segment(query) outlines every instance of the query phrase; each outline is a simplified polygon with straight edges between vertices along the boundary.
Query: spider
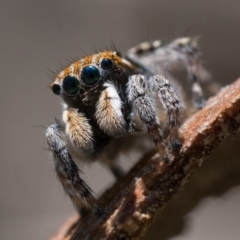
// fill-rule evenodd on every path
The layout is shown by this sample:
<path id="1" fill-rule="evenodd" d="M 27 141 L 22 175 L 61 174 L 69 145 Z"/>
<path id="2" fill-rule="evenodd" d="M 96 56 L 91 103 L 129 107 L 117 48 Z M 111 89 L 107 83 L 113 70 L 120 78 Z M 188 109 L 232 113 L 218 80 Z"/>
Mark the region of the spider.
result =
<path id="1" fill-rule="evenodd" d="M 106 51 L 87 56 L 75 62 L 58 74 L 51 86 L 53 93 L 60 96 L 63 101 L 63 108 L 62 123 L 58 120 L 46 129 L 46 137 L 48 145 L 53 154 L 56 172 L 59 179 L 64 189 L 69 196 L 79 212 L 83 212 L 89 207 L 99 214 L 103 211 L 98 205 L 90 188 L 82 178 L 82 172 L 76 164 L 73 157 L 90 162 L 98 159 L 107 165 L 116 178 L 122 177 L 123 172 L 115 160 L 116 153 L 121 151 L 121 144 L 125 144 L 130 148 L 134 147 L 134 142 L 138 136 L 148 136 L 166 162 L 172 162 L 171 151 L 181 149 L 181 143 L 178 132 L 180 124 L 180 112 L 183 104 L 175 89 L 170 71 L 181 65 L 185 68 L 190 81 L 193 98 L 196 108 L 202 108 L 204 104 L 203 94 L 199 79 L 199 75 L 204 69 L 200 63 L 197 38 L 183 37 L 167 43 L 159 41 L 145 42 L 129 50 L 123 58 L 117 51 Z M 159 102 L 165 111 L 167 116 L 165 124 L 161 123 L 158 111 Z"/>

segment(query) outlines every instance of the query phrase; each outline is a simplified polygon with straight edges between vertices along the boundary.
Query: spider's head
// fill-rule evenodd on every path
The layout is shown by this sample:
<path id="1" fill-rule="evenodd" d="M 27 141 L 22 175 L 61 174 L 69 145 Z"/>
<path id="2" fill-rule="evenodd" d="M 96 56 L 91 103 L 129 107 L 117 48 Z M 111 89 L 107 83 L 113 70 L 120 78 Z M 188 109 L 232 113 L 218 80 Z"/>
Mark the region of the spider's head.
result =
<path id="1" fill-rule="evenodd" d="M 52 90 L 56 95 L 60 95 L 67 104 L 72 107 L 79 107 L 82 105 L 94 105 L 104 87 L 104 83 L 109 81 L 124 88 L 127 82 L 127 78 L 128 72 L 132 70 L 132 65 L 127 61 L 119 56 L 116 52 L 111 51 L 107 51 L 96 54 L 88 56 L 75 62 L 58 74 L 55 80 L 51 85 Z"/>

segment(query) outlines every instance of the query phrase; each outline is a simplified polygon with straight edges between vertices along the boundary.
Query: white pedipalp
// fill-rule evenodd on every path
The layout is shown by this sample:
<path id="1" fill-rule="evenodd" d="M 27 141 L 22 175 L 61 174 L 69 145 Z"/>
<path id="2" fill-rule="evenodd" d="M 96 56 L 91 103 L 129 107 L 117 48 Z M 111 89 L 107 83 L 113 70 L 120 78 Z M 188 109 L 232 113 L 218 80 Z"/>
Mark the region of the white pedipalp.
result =
<path id="1" fill-rule="evenodd" d="M 96 111 L 95 116 L 98 123 L 101 129 L 106 132 L 111 136 L 117 136 L 122 135 L 125 131 L 126 124 L 125 121 L 122 111 L 121 112 L 122 103 L 115 86 L 111 83 L 107 82 L 103 84 L 106 88 L 101 94 L 99 99 L 96 105 Z"/>

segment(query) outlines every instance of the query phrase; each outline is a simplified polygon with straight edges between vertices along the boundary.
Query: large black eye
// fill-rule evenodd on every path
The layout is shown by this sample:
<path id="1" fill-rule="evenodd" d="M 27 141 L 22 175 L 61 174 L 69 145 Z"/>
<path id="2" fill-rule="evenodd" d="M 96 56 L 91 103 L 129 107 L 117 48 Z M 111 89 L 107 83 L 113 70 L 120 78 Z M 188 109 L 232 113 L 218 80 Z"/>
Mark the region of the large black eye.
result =
<path id="1" fill-rule="evenodd" d="M 99 70 L 94 66 L 90 65 L 83 68 L 81 75 L 81 78 L 84 83 L 88 85 L 93 85 L 98 82 L 98 81 L 100 77 L 100 73 Z"/>
<path id="2" fill-rule="evenodd" d="M 53 84 L 52 86 L 52 90 L 54 94 L 59 95 L 61 90 L 60 85 L 58 84 Z"/>
<path id="3" fill-rule="evenodd" d="M 79 89 L 79 84 L 80 84 L 78 79 L 76 77 L 72 76 L 68 76 L 64 78 L 62 83 L 62 87 L 65 93 L 71 95 L 76 95 L 74 94 L 78 93 Z"/>
<path id="4" fill-rule="evenodd" d="M 107 58 L 106 58 L 102 60 L 101 63 L 101 68 L 105 70 L 109 70 L 113 68 L 113 64 L 112 60 L 111 60 Z"/>

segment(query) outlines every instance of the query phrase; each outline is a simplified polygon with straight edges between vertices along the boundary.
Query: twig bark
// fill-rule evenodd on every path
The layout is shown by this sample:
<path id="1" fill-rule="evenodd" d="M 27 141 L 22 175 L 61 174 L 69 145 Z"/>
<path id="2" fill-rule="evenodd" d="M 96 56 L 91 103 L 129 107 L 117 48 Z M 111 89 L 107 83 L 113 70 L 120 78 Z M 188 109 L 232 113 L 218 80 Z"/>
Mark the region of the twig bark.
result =
<path id="1" fill-rule="evenodd" d="M 207 158 L 223 139 L 232 134 L 236 135 L 240 127 L 240 79 L 234 83 L 222 89 L 218 95 L 210 99 L 206 107 L 194 115 L 184 123 L 180 130 L 180 134 L 183 142 L 180 152 L 173 153 L 174 159 L 170 166 L 164 163 L 158 153 L 152 152 L 147 155 L 141 160 L 137 164 L 123 179 L 115 184 L 103 194 L 99 201 L 101 206 L 105 209 L 105 213 L 103 217 L 99 218 L 93 215 L 81 219 L 80 217 L 65 224 L 61 231 L 61 236 L 56 234 L 51 240 L 64 240 L 69 239 L 73 240 L 82 239 L 89 239 L 94 240 L 105 239 L 109 240 L 114 239 L 139 239 L 144 233 L 154 218 L 158 210 L 163 208 L 175 194 L 183 188 L 193 170 L 202 164 L 203 160 Z"/>

